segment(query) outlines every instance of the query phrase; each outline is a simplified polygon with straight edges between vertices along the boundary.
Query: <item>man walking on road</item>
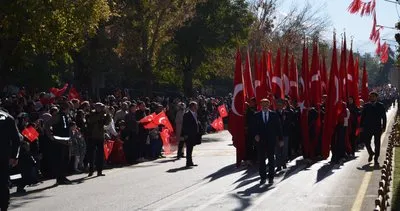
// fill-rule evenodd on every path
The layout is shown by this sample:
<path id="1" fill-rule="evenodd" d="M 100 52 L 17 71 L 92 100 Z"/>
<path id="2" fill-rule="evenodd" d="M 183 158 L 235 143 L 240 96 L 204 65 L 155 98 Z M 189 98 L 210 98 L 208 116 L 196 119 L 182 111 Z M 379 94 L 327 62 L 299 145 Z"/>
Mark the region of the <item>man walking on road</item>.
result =
<path id="1" fill-rule="evenodd" d="M 13 117 L 0 109 L 0 134 L 1 132 L 0 141 L 0 211 L 5 211 L 8 209 L 9 201 L 9 167 L 15 167 L 17 164 L 17 160 L 19 152 L 20 140 L 20 135 L 17 128 Z"/>
<path id="2" fill-rule="evenodd" d="M 365 144 L 369 154 L 368 162 L 371 162 L 374 157 L 375 165 L 379 166 L 378 160 L 380 153 L 381 140 L 380 139 L 382 134 L 386 128 L 386 121 L 387 123 L 385 108 L 382 103 L 377 101 L 378 95 L 376 92 L 371 92 L 369 96 L 370 102 L 365 104 L 362 112 L 361 119 L 361 129 L 363 133 L 364 137 Z M 374 137 L 375 153 L 371 147 L 371 143 L 372 136 Z"/>
<path id="3" fill-rule="evenodd" d="M 192 155 L 193 147 L 201 143 L 202 130 L 201 125 L 197 117 L 199 116 L 197 114 L 198 106 L 196 102 L 191 102 L 189 105 L 189 111 L 188 111 L 184 114 L 183 118 L 182 137 L 183 135 L 186 145 L 186 167 L 198 166 L 193 163 L 192 159 Z"/>
<path id="4" fill-rule="evenodd" d="M 273 111 L 269 111 L 270 101 L 267 99 L 261 100 L 262 111 L 255 114 L 255 136 L 256 144 L 258 155 L 259 168 L 259 172 L 261 179 L 260 184 L 265 184 L 267 175 L 266 174 L 266 165 L 265 161 L 266 157 L 268 158 L 269 170 L 268 179 L 269 177 L 269 184 L 272 184 L 275 172 L 275 158 L 274 158 L 276 142 L 279 142 L 279 147 L 283 147 L 282 134 L 282 130 L 280 120 L 277 114 Z"/>

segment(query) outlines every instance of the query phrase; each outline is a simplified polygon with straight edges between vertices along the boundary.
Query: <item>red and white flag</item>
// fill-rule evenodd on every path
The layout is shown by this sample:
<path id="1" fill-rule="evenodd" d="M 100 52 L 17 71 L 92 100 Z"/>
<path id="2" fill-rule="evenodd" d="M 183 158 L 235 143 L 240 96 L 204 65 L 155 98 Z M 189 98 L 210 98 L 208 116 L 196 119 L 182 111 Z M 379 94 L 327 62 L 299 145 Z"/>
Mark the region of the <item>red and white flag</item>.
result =
<path id="1" fill-rule="evenodd" d="M 38 139 L 39 135 L 39 134 L 36 130 L 36 129 L 32 127 L 28 127 L 26 128 L 22 131 L 22 135 L 26 138 L 31 142 L 33 142 Z"/>
<path id="2" fill-rule="evenodd" d="M 280 49 L 278 49 L 276 59 L 275 65 L 273 73 L 272 82 L 272 91 L 275 98 L 276 99 L 284 99 L 284 95 L 282 78 L 281 67 L 281 56 Z"/>
<path id="3" fill-rule="evenodd" d="M 68 98 L 69 100 L 76 99 L 81 100 L 79 92 L 77 91 L 75 87 L 71 87 L 68 94 Z"/>
<path id="4" fill-rule="evenodd" d="M 219 106 L 218 107 L 219 115 L 223 118 L 227 117 L 228 115 L 228 113 L 225 105 L 224 104 Z"/>
<path id="5" fill-rule="evenodd" d="M 292 54 L 291 59 L 289 76 L 290 82 L 290 91 L 289 95 L 292 100 L 295 99 L 297 103 L 299 99 L 298 81 L 298 73 L 297 66 L 295 62 L 294 56 Z"/>
<path id="6" fill-rule="evenodd" d="M 339 105 L 341 105 L 340 86 L 340 82 L 341 78 L 338 72 L 337 61 L 336 40 L 335 33 L 334 35 L 333 44 L 332 59 L 330 75 L 329 80 L 329 91 L 327 99 L 326 108 L 324 119 L 323 135 L 322 140 L 322 155 L 324 159 L 327 159 L 329 156 L 330 147 L 332 139 L 333 134 L 337 124 L 339 113 Z"/>
<path id="7" fill-rule="evenodd" d="M 224 130 L 223 120 L 222 117 L 219 117 L 213 121 L 211 125 L 216 131 L 220 131 Z"/>
<path id="8" fill-rule="evenodd" d="M 309 80 L 308 51 L 308 47 L 307 49 L 305 42 L 303 47 L 302 68 L 302 75 L 299 79 L 299 98 L 298 105 L 300 108 L 300 112 L 301 112 L 300 116 L 302 136 L 303 156 L 305 158 L 310 158 L 310 152 L 311 154 L 310 147 L 309 133 L 308 120 L 309 96 L 309 83 L 308 78 Z"/>
<path id="9" fill-rule="evenodd" d="M 243 79 L 245 96 L 246 100 L 248 100 L 255 97 L 255 94 L 253 80 L 251 68 L 249 52 L 247 52 L 245 67 L 245 69 L 243 75 Z"/>
<path id="10" fill-rule="evenodd" d="M 229 114 L 229 121 L 228 125 L 229 125 L 228 129 L 232 136 L 233 144 L 236 148 L 236 163 L 238 167 L 240 165 L 241 161 L 245 159 L 245 134 L 244 127 L 245 129 L 245 124 L 244 111 L 245 113 L 244 105 L 245 101 L 243 89 L 242 73 L 241 64 L 241 54 L 238 48 L 236 55 L 235 73 L 234 78 L 234 83 L 233 96 L 231 110 Z"/>
<path id="11" fill-rule="evenodd" d="M 284 94 L 285 96 L 289 95 L 290 91 L 290 87 L 289 72 L 289 63 L 288 52 L 288 48 L 286 48 L 284 59 L 283 69 L 282 76 L 283 88 Z"/>
<path id="12" fill-rule="evenodd" d="M 160 125 L 160 124 L 165 126 L 170 132 L 173 132 L 174 131 L 172 125 L 169 120 L 167 116 L 163 110 L 161 113 L 157 114 L 154 118 L 152 122 L 155 124 Z"/>
<path id="13" fill-rule="evenodd" d="M 363 71 L 363 75 L 361 87 L 361 96 L 364 102 L 366 103 L 369 101 L 369 97 L 368 80 L 368 74 L 366 68 L 366 64 L 364 60 Z"/>

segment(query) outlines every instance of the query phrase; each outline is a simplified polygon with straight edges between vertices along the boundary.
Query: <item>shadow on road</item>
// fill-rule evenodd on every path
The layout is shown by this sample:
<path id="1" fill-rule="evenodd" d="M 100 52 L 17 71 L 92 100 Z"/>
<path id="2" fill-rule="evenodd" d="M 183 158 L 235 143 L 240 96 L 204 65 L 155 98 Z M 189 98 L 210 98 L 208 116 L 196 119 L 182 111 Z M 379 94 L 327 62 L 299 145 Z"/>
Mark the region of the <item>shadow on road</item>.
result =
<path id="1" fill-rule="evenodd" d="M 10 210 L 13 209 L 19 210 L 17 209 L 20 208 L 29 203 L 34 201 L 41 200 L 39 199 L 50 197 L 48 196 L 41 195 L 39 196 L 26 196 L 20 201 L 11 200 L 11 203 L 9 207 Z"/>
<path id="2" fill-rule="evenodd" d="M 191 167 L 188 167 L 184 166 L 182 167 L 170 169 L 165 172 L 169 173 L 176 173 L 177 172 L 191 169 Z"/>
<path id="3" fill-rule="evenodd" d="M 251 187 L 250 187 L 243 191 L 240 191 L 235 194 L 230 194 L 231 197 L 234 198 L 240 202 L 240 207 L 239 207 L 233 210 L 238 211 L 246 210 L 249 206 L 250 208 L 252 200 L 253 199 L 255 198 L 251 195 L 264 193 L 274 188 L 272 185 L 264 185 L 260 186 L 258 183 Z"/>
<path id="4" fill-rule="evenodd" d="M 156 161 L 153 162 L 156 163 L 166 163 L 175 162 L 181 159 L 174 158 L 172 159 L 167 159 Z"/>
<path id="5" fill-rule="evenodd" d="M 319 170 L 318 168 L 316 183 L 317 183 L 325 179 L 331 175 L 333 174 L 333 170 L 335 167 L 335 165 L 333 164 L 328 163 L 328 164 L 323 165 Z"/>
<path id="6" fill-rule="evenodd" d="M 236 168 L 236 164 L 233 164 L 226 166 L 214 173 L 209 175 L 210 176 L 205 177 L 204 180 L 209 179 L 211 180 L 208 182 L 211 182 L 218 179 L 226 176 L 233 173 L 237 172 L 238 170 L 240 171 L 241 169 Z"/>
<path id="7" fill-rule="evenodd" d="M 370 165 L 369 163 L 367 164 L 366 164 L 361 167 L 357 167 L 358 170 L 366 171 L 367 172 L 371 172 L 375 170 L 379 170 L 383 168 L 380 166 Z"/>

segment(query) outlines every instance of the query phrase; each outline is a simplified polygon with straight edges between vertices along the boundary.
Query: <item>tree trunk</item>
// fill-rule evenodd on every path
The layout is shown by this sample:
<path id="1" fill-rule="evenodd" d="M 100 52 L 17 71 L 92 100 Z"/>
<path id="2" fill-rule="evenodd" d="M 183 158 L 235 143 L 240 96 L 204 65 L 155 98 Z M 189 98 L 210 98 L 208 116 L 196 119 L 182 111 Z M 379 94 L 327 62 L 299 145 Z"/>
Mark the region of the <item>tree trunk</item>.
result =
<path id="1" fill-rule="evenodd" d="M 145 84 L 146 84 L 145 86 L 146 90 L 144 90 L 144 93 L 146 97 L 153 97 L 153 88 L 154 76 L 152 71 L 152 67 L 150 63 L 150 61 L 144 61 L 143 65 L 143 69 L 145 76 L 146 81 Z"/>
<path id="2" fill-rule="evenodd" d="M 191 70 L 185 70 L 184 73 L 184 79 L 183 83 L 184 93 L 186 97 L 192 97 L 193 95 L 193 71 Z"/>

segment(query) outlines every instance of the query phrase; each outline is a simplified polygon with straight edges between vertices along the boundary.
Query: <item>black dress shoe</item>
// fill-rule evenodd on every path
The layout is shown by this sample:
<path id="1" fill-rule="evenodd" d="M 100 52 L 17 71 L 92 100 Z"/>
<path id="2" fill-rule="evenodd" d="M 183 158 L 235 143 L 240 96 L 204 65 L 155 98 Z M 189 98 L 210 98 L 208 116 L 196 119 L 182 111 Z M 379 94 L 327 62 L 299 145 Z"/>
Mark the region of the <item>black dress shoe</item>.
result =
<path id="1" fill-rule="evenodd" d="M 371 162 L 373 158 L 374 154 L 375 153 L 373 153 L 369 155 L 368 162 Z"/>
<path id="2" fill-rule="evenodd" d="M 195 164 L 191 163 L 192 164 L 186 164 L 186 166 L 192 167 L 197 166 L 199 165 Z"/>
<path id="3" fill-rule="evenodd" d="M 274 182 L 273 179 L 269 179 L 269 183 L 271 186 Z"/>
<path id="4" fill-rule="evenodd" d="M 266 179 L 261 179 L 260 181 L 260 185 L 262 185 L 266 183 Z"/>
<path id="5" fill-rule="evenodd" d="M 100 172 L 98 173 L 97 174 L 98 177 L 103 176 L 105 176 L 105 174 Z"/>
<path id="6" fill-rule="evenodd" d="M 287 167 L 285 163 L 283 166 L 283 169 L 286 169 Z"/>
<path id="7" fill-rule="evenodd" d="M 282 170 L 282 169 L 283 168 L 279 167 L 275 170 L 278 172 Z"/>
<path id="8" fill-rule="evenodd" d="M 90 171 L 88 175 L 88 177 L 94 176 L 93 175 L 93 173 L 95 172 Z"/>

